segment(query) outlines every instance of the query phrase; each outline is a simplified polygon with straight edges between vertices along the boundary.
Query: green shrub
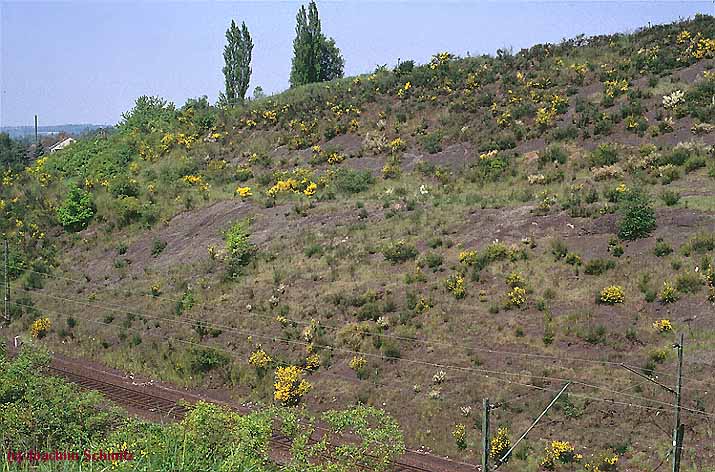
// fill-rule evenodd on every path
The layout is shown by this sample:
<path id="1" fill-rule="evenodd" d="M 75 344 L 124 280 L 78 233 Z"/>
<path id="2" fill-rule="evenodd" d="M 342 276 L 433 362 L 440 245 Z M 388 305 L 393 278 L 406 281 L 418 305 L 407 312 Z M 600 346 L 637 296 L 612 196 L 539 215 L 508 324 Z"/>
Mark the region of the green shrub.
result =
<path id="1" fill-rule="evenodd" d="M 585 266 L 584 272 L 589 275 L 600 275 L 613 268 L 616 266 L 616 262 L 611 259 L 607 259 L 598 258 L 588 261 Z"/>
<path id="2" fill-rule="evenodd" d="M 681 248 L 681 252 L 686 256 L 690 256 L 693 252 L 701 254 L 715 250 L 715 233 L 699 233 L 694 236 L 686 243 Z"/>
<path id="3" fill-rule="evenodd" d="M 161 239 L 157 238 L 153 240 L 152 245 L 151 252 L 152 256 L 156 257 L 162 253 L 166 247 L 167 246 L 167 242 Z"/>
<path id="4" fill-rule="evenodd" d="M 675 286 L 678 291 L 682 293 L 694 293 L 700 291 L 704 285 L 705 281 L 701 274 L 693 272 L 686 272 L 679 275 L 676 279 Z"/>
<path id="5" fill-rule="evenodd" d="M 82 189 L 75 185 L 72 185 L 63 203 L 57 210 L 57 216 L 58 220 L 65 230 L 75 232 L 86 228 L 94 215 L 96 210 L 90 193 Z"/>
<path id="6" fill-rule="evenodd" d="M 648 236 L 656 227 L 656 219 L 655 212 L 651 205 L 650 200 L 646 195 L 638 191 L 631 191 L 625 200 L 621 203 L 620 208 L 622 216 L 619 225 L 619 237 L 624 240 L 634 240 Z"/>
<path id="7" fill-rule="evenodd" d="M 224 233 L 224 238 L 228 255 L 228 275 L 233 278 L 237 277 L 240 273 L 242 268 L 248 264 L 256 251 L 256 247 L 250 242 L 250 235 L 248 229 L 250 222 L 247 218 L 243 220 L 235 223 Z"/>
<path id="8" fill-rule="evenodd" d="M 616 164 L 619 160 L 619 150 L 615 145 L 609 144 L 601 144 L 593 151 L 591 153 L 588 160 L 591 167 L 599 167 Z"/>
<path id="9" fill-rule="evenodd" d="M 362 170 L 358 171 L 342 168 L 337 171 L 333 179 L 333 183 L 338 191 L 349 194 L 359 193 L 368 190 L 373 183 L 374 179 L 370 172 Z"/>
<path id="10" fill-rule="evenodd" d="M 568 248 L 564 241 L 559 239 L 551 240 L 551 253 L 557 261 L 566 257 L 568 253 Z"/>
<path id="11" fill-rule="evenodd" d="M 678 299 L 678 294 L 677 290 L 673 285 L 668 282 L 664 282 L 664 285 L 659 297 L 662 303 L 667 304 L 676 302 Z"/>
<path id="12" fill-rule="evenodd" d="M 422 137 L 421 142 L 422 147 L 427 153 L 432 154 L 442 151 L 442 143 L 441 145 L 442 137 L 442 133 L 439 131 L 434 131 L 436 132 L 429 133 Z"/>
<path id="13" fill-rule="evenodd" d="M 673 252 L 672 246 L 666 242 L 661 238 L 657 238 L 654 250 L 654 254 L 658 257 L 663 257 L 668 255 Z"/>
<path id="14" fill-rule="evenodd" d="M 443 257 L 441 254 L 433 252 L 428 252 L 424 256 L 420 262 L 421 265 L 425 265 L 434 271 L 436 271 L 440 268 L 443 263 Z"/>
<path id="15" fill-rule="evenodd" d="M 661 198 L 664 203 L 668 206 L 673 206 L 677 204 L 680 200 L 680 195 L 677 191 L 666 190 L 661 194 Z"/>
<path id="16" fill-rule="evenodd" d="M 562 165 L 566 163 L 568 158 L 568 154 L 567 153 L 562 146 L 556 145 L 551 145 L 545 149 L 539 155 L 538 162 L 540 167 L 552 163 L 556 163 Z"/>
<path id="17" fill-rule="evenodd" d="M 229 356 L 215 349 L 205 348 L 194 348 L 189 351 L 189 368 L 192 373 L 196 374 L 201 373 L 205 373 L 228 364 L 231 361 Z"/>
<path id="18" fill-rule="evenodd" d="M 408 260 L 413 259 L 417 256 L 418 252 L 415 246 L 404 241 L 399 241 L 387 244 L 383 247 L 382 252 L 386 260 L 390 261 L 394 264 L 401 263 Z"/>

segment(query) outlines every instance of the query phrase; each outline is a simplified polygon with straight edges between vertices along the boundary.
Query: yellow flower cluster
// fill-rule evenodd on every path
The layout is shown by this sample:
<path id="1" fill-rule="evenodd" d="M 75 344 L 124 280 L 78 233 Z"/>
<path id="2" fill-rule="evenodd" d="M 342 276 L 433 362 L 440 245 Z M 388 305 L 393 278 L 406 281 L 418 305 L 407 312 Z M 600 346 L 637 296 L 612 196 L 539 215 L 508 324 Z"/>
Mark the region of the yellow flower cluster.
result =
<path id="1" fill-rule="evenodd" d="M 417 313 L 424 313 L 428 311 L 429 311 L 432 306 L 432 305 L 429 300 L 425 299 L 424 297 L 420 297 L 419 301 L 417 303 L 414 308 Z"/>
<path id="2" fill-rule="evenodd" d="M 497 118 L 497 124 L 501 127 L 506 127 L 510 125 L 512 121 L 512 116 L 510 111 L 506 110 L 498 117 Z"/>
<path id="3" fill-rule="evenodd" d="M 307 187 L 303 190 L 303 194 L 309 197 L 314 196 L 317 190 L 317 184 L 313 182 L 310 182 Z"/>
<path id="4" fill-rule="evenodd" d="M 542 129 L 548 128 L 553 125 L 555 119 L 556 113 L 556 109 L 552 107 L 548 108 L 544 107 L 537 108 L 535 123 Z"/>
<path id="5" fill-rule="evenodd" d="M 584 464 L 584 470 L 588 472 L 608 472 L 615 471 L 619 459 L 617 455 L 609 455 L 602 456 L 595 461 Z"/>
<path id="6" fill-rule="evenodd" d="M 50 174 L 46 172 L 44 167 L 48 159 L 47 155 L 35 160 L 35 165 L 27 168 L 26 171 L 29 174 L 33 176 L 37 179 L 41 186 L 45 186 L 49 183 L 50 179 Z"/>
<path id="7" fill-rule="evenodd" d="M 604 93 L 609 97 L 613 98 L 619 95 L 628 91 L 629 87 L 628 81 L 624 79 L 619 80 L 605 81 L 605 89 Z"/>
<path id="8" fill-rule="evenodd" d="M 585 63 L 575 63 L 570 66 L 570 67 L 579 77 L 584 78 L 588 70 L 588 65 Z"/>
<path id="9" fill-rule="evenodd" d="M 660 299 L 662 303 L 673 303 L 678 300 L 678 296 L 676 288 L 669 282 L 666 281 L 660 294 Z"/>
<path id="10" fill-rule="evenodd" d="M 278 367 L 275 372 L 274 393 L 274 399 L 282 404 L 286 406 L 290 406 L 298 404 L 303 397 L 312 389 L 312 385 L 307 380 L 303 379 L 303 370 L 297 366 Z"/>
<path id="11" fill-rule="evenodd" d="M 263 119 L 273 124 L 277 122 L 277 114 L 276 112 L 271 110 L 267 110 L 262 113 L 262 115 Z"/>
<path id="12" fill-rule="evenodd" d="M 466 428 L 464 424 L 460 423 L 455 425 L 453 429 L 452 435 L 455 440 L 457 447 L 461 449 L 465 449 L 467 445 L 466 438 Z"/>
<path id="13" fill-rule="evenodd" d="M 31 327 L 31 336 L 37 338 L 41 338 L 45 336 L 51 327 L 51 322 L 48 317 L 39 318 L 34 321 Z"/>
<path id="14" fill-rule="evenodd" d="M 315 371 L 320 367 L 321 363 L 320 356 L 316 353 L 315 353 L 308 356 L 305 361 L 305 370 L 311 372 Z"/>
<path id="15" fill-rule="evenodd" d="M 175 144 L 181 145 L 187 150 L 191 149 L 197 138 L 195 135 L 188 135 L 184 133 L 166 133 L 161 140 L 161 151 L 165 153 Z"/>
<path id="16" fill-rule="evenodd" d="M 204 181 L 203 176 L 197 175 L 187 175 L 181 178 L 186 183 L 192 186 L 198 187 L 199 190 L 203 192 L 208 192 L 210 185 Z"/>
<path id="17" fill-rule="evenodd" d="M 672 332 L 673 328 L 670 320 L 666 319 L 662 319 L 660 320 L 656 320 L 653 324 L 653 328 L 657 330 L 659 333 Z"/>
<path id="18" fill-rule="evenodd" d="M 477 251 L 473 250 L 467 250 L 459 253 L 459 259 L 460 263 L 470 266 L 476 264 L 478 256 Z"/>
<path id="19" fill-rule="evenodd" d="M 354 105 L 350 105 L 346 107 L 341 106 L 340 104 L 334 105 L 330 102 L 326 102 L 326 105 L 331 106 L 331 110 L 339 120 L 343 116 L 350 116 L 348 115 L 360 116 L 361 110 Z"/>
<path id="20" fill-rule="evenodd" d="M 392 154 L 402 151 L 406 148 L 406 144 L 404 140 L 403 140 L 399 137 L 397 137 L 389 142 L 388 145 L 389 152 Z"/>
<path id="21" fill-rule="evenodd" d="M 448 277 L 445 283 L 446 289 L 451 293 L 458 299 L 464 298 L 466 291 L 465 293 L 464 277 L 460 274 L 455 274 L 449 277 Z"/>
<path id="22" fill-rule="evenodd" d="M 692 35 L 689 31 L 685 30 L 684 30 L 677 35 L 676 40 L 677 44 L 683 44 L 687 42 L 689 42 L 692 37 Z"/>
<path id="23" fill-rule="evenodd" d="M 238 195 L 242 198 L 246 198 L 250 196 L 252 196 L 252 192 L 250 188 L 251 187 L 238 187 L 234 193 Z"/>
<path id="24" fill-rule="evenodd" d="M 715 56 L 715 38 L 705 38 L 700 32 L 693 36 L 688 31 L 684 31 L 678 36 L 677 40 L 679 44 L 687 43 L 688 45 L 685 51 L 685 56 L 698 60 Z"/>
<path id="25" fill-rule="evenodd" d="M 317 190 L 317 184 L 311 181 L 307 177 L 303 177 L 299 182 L 295 177 L 290 177 L 286 179 L 280 179 L 267 191 L 267 195 L 273 198 L 282 193 L 286 193 L 290 192 L 297 193 L 302 193 L 309 197 L 313 196 Z"/>
<path id="26" fill-rule="evenodd" d="M 621 286 L 616 286 L 612 285 L 605 288 L 601 290 L 600 295 L 600 301 L 607 304 L 618 304 L 623 303 L 625 299 L 625 295 L 624 290 Z"/>
<path id="27" fill-rule="evenodd" d="M 337 152 L 332 152 L 328 157 L 328 163 L 331 164 L 338 164 L 344 161 L 345 157 L 344 155 Z"/>
<path id="28" fill-rule="evenodd" d="M 264 369 L 269 366 L 272 361 L 272 359 L 262 348 L 258 348 L 257 350 L 253 352 L 249 358 L 249 364 L 255 367 L 260 369 Z"/>
<path id="29" fill-rule="evenodd" d="M 506 278 L 506 283 L 511 287 L 523 287 L 525 282 L 523 276 L 519 273 L 515 271 L 512 271 Z"/>
<path id="30" fill-rule="evenodd" d="M 12 184 L 14 179 L 13 180 L 12 170 L 6 170 L 3 175 L 2 182 L 2 183 L 4 187 L 8 187 Z"/>
<path id="31" fill-rule="evenodd" d="M 489 160 L 496 157 L 497 156 L 499 151 L 495 149 L 484 153 L 480 153 L 479 158 L 482 162 L 483 161 Z"/>
<path id="32" fill-rule="evenodd" d="M 157 283 L 158 284 L 153 284 L 150 288 L 150 292 L 152 296 L 159 296 L 161 293 L 161 286 Z"/>
<path id="33" fill-rule="evenodd" d="M 545 470 L 554 470 L 557 462 L 564 464 L 569 464 L 575 460 L 579 460 L 583 456 L 575 454 L 575 447 L 566 441 L 552 441 L 545 451 L 545 455 L 540 464 Z"/>
<path id="34" fill-rule="evenodd" d="M 430 69 L 434 70 L 441 67 L 446 65 L 454 56 L 448 52 L 442 52 L 435 55 L 433 55 L 430 64 Z"/>
<path id="35" fill-rule="evenodd" d="M 404 85 L 399 88 L 397 92 L 397 96 L 400 98 L 404 98 L 408 93 L 412 86 L 411 82 L 407 81 Z"/>
<path id="36" fill-rule="evenodd" d="M 367 360 L 362 356 L 353 356 L 351 360 L 349 362 L 349 367 L 354 371 L 359 371 L 365 368 L 367 364 Z"/>
<path id="37" fill-rule="evenodd" d="M 278 194 L 287 192 L 296 191 L 298 188 L 298 180 L 291 178 L 285 180 L 278 180 L 267 192 L 269 196 L 274 197 Z"/>
<path id="38" fill-rule="evenodd" d="M 509 437 L 509 432 L 508 428 L 504 427 L 500 427 L 497 431 L 496 435 L 491 439 L 489 455 L 492 460 L 496 460 L 501 458 L 506 451 L 511 447 L 511 441 Z"/>
<path id="39" fill-rule="evenodd" d="M 516 286 L 511 290 L 507 293 L 508 303 L 511 306 L 520 307 L 526 304 L 527 298 L 526 290 L 522 287 Z"/>

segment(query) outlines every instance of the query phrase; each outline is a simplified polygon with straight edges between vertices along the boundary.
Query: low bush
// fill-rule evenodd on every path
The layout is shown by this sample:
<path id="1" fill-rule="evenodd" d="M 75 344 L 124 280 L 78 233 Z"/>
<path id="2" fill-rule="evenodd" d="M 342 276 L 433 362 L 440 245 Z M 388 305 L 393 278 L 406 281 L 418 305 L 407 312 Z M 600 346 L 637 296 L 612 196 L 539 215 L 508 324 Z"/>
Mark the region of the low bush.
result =
<path id="1" fill-rule="evenodd" d="M 402 241 L 397 241 L 386 245 L 383 247 L 382 252 L 386 260 L 387 260 L 394 264 L 401 263 L 414 258 L 417 256 L 418 252 L 416 248 L 413 244 Z"/>
<path id="2" fill-rule="evenodd" d="M 616 262 L 612 259 L 608 259 L 596 258 L 598 259 L 593 259 L 587 262 L 584 269 L 584 272 L 589 275 L 600 275 L 611 269 L 612 269 L 616 266 Z"/>

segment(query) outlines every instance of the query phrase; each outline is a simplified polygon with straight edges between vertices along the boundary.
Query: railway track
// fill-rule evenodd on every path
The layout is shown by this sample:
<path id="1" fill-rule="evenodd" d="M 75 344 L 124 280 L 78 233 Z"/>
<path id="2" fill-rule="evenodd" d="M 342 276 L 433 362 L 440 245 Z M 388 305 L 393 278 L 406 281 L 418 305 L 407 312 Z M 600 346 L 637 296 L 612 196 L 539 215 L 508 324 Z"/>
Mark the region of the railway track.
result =
<path id="1" fill-rule="evenodd" d="M 98 391 L 112 401 L 135 411 L 150 414 L 147 416 L 159 417 L 173 421 L 177 421 L 184 417 L 189 411 L 189 402 L 185 405 L 174 399 L 158 394 L 159 390 L 126 384 L 122 386 L 119 381 L 107 381 L 115 375 L 107 373 L 107 380 L 99 378 L 97 374 L 84 374 L 63 366 L 61 362 L 53 362 L 48 368 L 49 373 L 73 383 L 84 389 Z M 468 467 L 434 456 L 409 451 L 402 459 L 393 462 L 392 472 L 459 472 L 468 470 L 475 471 L 476 467 Z M 290 450 L 292 446 L 292 439 L 279 433 L 275 433 L 270 438 L 271 450 L 279 454 Z M 229 406 L 242 413 L 250 412 L 250 408 L 238 408 L 234 406 Z M 325 453 L 324 458 L 330 458 L 330 453 Z M 316 442 L 320 439 L 312 438 L 311 442 Z M 369 470 L 366 466 L 360 470 Z M 198 400 L 199 396 L 193 396 Z"/>

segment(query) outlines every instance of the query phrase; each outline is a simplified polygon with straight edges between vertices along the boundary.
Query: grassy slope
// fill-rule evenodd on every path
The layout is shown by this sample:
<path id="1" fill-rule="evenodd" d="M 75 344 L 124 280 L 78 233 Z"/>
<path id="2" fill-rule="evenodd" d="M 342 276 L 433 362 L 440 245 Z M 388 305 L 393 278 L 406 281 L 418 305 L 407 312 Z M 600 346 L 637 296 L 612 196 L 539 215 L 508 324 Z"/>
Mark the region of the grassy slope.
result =
<path id="1" fill-rule="evenodd" d="M 58 251 L 56 256 L 26 233 L 14 243 L 27 255 L 41 253 L 59 266 L 44 282 L 44 288 L 29 295 L 38 310 L 50 310 L 54 328 L 45 340 L 59 350 L 96 357 L 113 365 L 187 383 L 232 388 L 237 396 L 262 402 L 272 399 L 272 375 L 260 377 L 246 361 L 259 343 L 277 361 L 301 364 L 306 356 L 304 328 L 315 320 L 321 325 L 312 339 L 324 365 L 309 378 L 315 387 L 305 400 L 318 410 L 362 400 L 383 406 L 400 419 L 411 444 L 477 462 L 481 398 L 508 402 L 494 414 L 494 426 L 507 425 L 514 436 L 530 422 L 565 378 L 670 403 L 671 396 L 617 367 L 563 358 L 589 358 L 655 368 L 662 382 L 673 383 L 673 333 L 657 334 L 651 323 L 665 318 L 687 336 L 686 406 L 713 411 L 715 404 L 708 392 L 714 356 L 713 306 L 700 275 L 713 257 L 712 248 L 688 252 L 686 243 L 699 233 L 711 238 L 715 229 L 712 146 L 715 134 L 693 134 L 692 125 L 711 120 L 712 51 L 696 58 L 698 30 L 706 39 L 715 37 L 712 16 L 653 29 L 626 36 L 596 38 L 584 46 L 536 47 L 511 57 L 458 59 L 401 72 L 386 72 L 293 90 L 228 112 L 205 111 L 214 121 L 204 127 L 200 105 L 174 112 L 87 145 L 86 159 L 76 148 L 54 156 L 44 165 L 51 182 L 45 187 L 19 173 L 13 191 L 24 198 L 6 209 L 12 217 L 39 224 Z M 585 456 L 628 449 L 621 461 L 633 469 L 653 467 L 667 451 L 670 413 L 590 400 L 588 396 L 659 407 L 664 405 L 575 384 L 569 401 L 561 403 L 512 461 L 513 470 L 534 469 L 548 440 L 570 440 Z M 642 187 L 654 197 L 658 227 L 650 237 L 622 243 L 624 255 L 614 258 L 608 242 L 618 233 L 617 186 Z M 226 281 L 223 262 L 209 258 L 208 247 L 222 248 L 222 230 L 249 215 L 257 255 L 238 280 Z M 51 211 L 63 196 L 65 178 L 91 185 L 98 212 L 89 228 L 78 234 L 61 233 Z M 686 464 L 701 467 L 715 463 L 711 423 L 688 413 Z M 472 249 L 483 255 L 495 239 L 527 255 L 494 261 L 480 271 L 459 263 L 459 252 Z M 192 369 L 192 343 L 219 346 L 235 358 L 228 365 L 201 374 Z M 292 173 L 318 184 L 316 196 L 288 193 L 270 199 L 266 190 Z M 616 142 L 617 176 L 598 179 L 593 171 L 595 147 Z M 353 194 L 333 174 L 339 168 L 369 170 L 376 178 L 367 190 Z M 521 308 L 505 309 L 508 274 L 521 273 L 529 301 Z M 399 240 L 415 246 L 418 256 L 396 265 L 384 259 L 383 250 Z M 625 303 L 612 306 L 595 303 L 596 293 L 610 284 L 624 287 Z M 679 281 L 682 293 L 676 303 L 664 304 L 652 299 L 666 281 Z M 466 296 L 458 300 L 444 288 L 446 278 L 463 272 Z M 677 111 L 663 110 L 662 95 L 684 89 L 687 98 Z M 597 257 L 614 261 L 615 267 L 599 275 L 585 274 L 585 265 Z M 467 425 L 468 450 L 458 451 L 450 433 L 457 422 Z M 348 366 L 354 351 L 366 352 L 367 368 L 361 381 Z M 553 257 L 554 240 L 582 259 L 580 267 Z M 135 180 L 136 203 L 111 187 L 122 178 Z M 26 330 L 41 311 L 24 309 L 10 330 Z M 609 81 L 625 80 L 629 89 L 611 99 L 604 94 Z M 657 258 L 653 251 L 658 237 L 673 247 L 674 253 Z M 402 139 L 404 150 L 377 149 L 374 142 Z M 682 163 L 673 147 L 682 142 L 696 142 Z M 189 291 L 196 302 L 179 314 L 175 303 Z M 556 145 L 567 158 L 561 165 L 544 158 Z M 557 113 L 541 127 L 535 119 L 556 103 Z M 680 202 L 668 207 L 660 197 L 666 191 L 680 193 Z M 184 183 L 184 175 L 200 175 L 210 188 Z M 555 356 L 542 358 L 491 353 L 488 349 Z M 254 195 L 244 200 L 233 195 L 237 185 L 250 187 Z M 334 151 L 346 156 L 340 164 L 318 162 Z M 236 170 L 248 168 L 254 176 L 239 184 Z M 401 169 L 396 177 L 386 179 L 385 164 Z M 444 369 L 445 382 L 435 386 L 432 376 Z M 156 283 L 164 299 L 146 296 Z M 199 329 L 194 320 L 205 320 L 215 331 Z M 177 133 L 197 138 L 188 147 Z M 33 285 L 29 271 L 17 283 Z M 533 175 L 544 175 L 539 183 L 527 183 Z M 69 314 L 78 321 L 72 328 L 65 321 Z M 156 254 L 157 240 L 168 243 Z M 496 157 L 479 157 L 497 148 Z M 432 307 L 419 309 L 420 298 Z M 471 406 L 469 417 L 459 410 Z"/>

